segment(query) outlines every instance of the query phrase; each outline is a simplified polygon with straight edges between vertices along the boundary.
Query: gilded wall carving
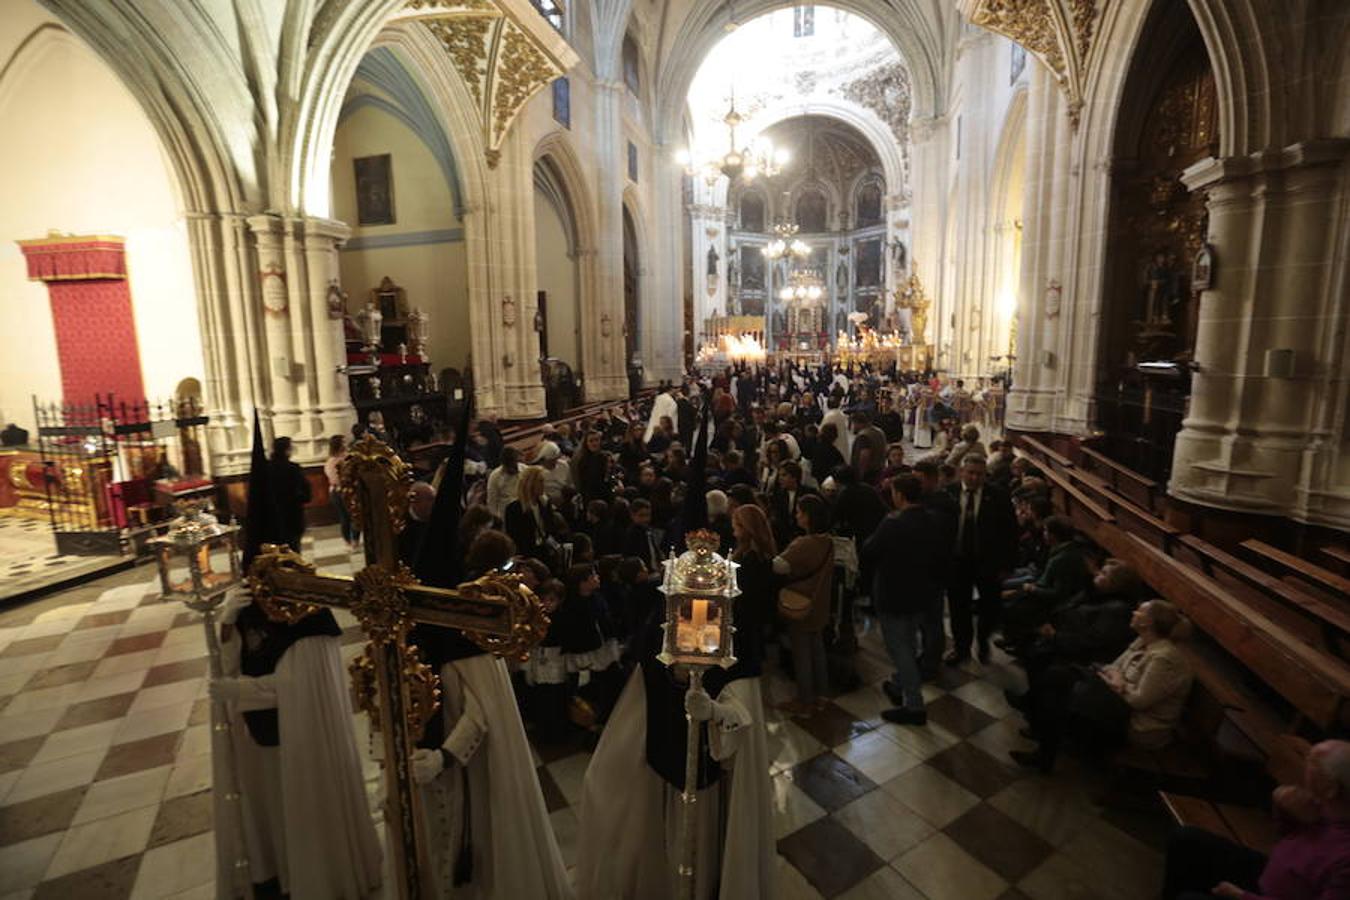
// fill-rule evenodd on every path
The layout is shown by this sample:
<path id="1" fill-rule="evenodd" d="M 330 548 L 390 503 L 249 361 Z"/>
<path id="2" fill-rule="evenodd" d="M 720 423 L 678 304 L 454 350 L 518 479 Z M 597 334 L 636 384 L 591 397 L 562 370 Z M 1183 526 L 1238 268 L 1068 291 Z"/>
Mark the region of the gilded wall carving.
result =
<path id="1" fill-rule="evenodd" d="M 531 7 L 524 8 L 508 0 L 409 0 L 396 18 L 420 23 L 436 37 L 473 97 L 483 134 L 486 160 L 494 169 L 500 159 L 500 147 L 518 113 L 533 95 L 562 74 L 578 59 L 558 33 Z"/>
<path id="2" fill-rule="evenodd" d="M 496 94 L 493 104 L 493 142 L 495 147 L 499 143 L 515 114 L 534 93 L 553 80 L 558 74 L 548 59 L 514 23 L 506 22 L 505 27 L 505 39 L 502 44 L 497 65 Z"/>
<path id="3" fill-rule="evenodd" d="M 877 68 L 868 74 L 844 84 L 838 91 L 842 96 L 872 111 L 888 125 L 902 151 L 905 183 L 910 184 L 910 163 L 911 147 L 909 122 L 912 109 L 912 86 L 909 72 L 903 64 L 897 61 Z"/>
<path id="4" fill-rule="evenodd" d="M 963 4 L 971 23 L 995 32 L 1016 42 L 1033 54 L 1054 73 L 1067 98 L 1067 113 L 1073 126 L 1077 126 L 1083 103 L 1084 86 L 1087 80 L 1087 65 L 1096 31 L 1100 0 L 968 0 Z"/>
<path id="5" fill-rule="evenodd" d="M 481 106 L 483 99 L 483 86 L 487 73 L 487 56 L 488 32 L 491 20 L 484 18 L 461 18 L 441 21 L 437 20 L 425 22 L 426 26 L 441 43 L 455 68 L 469 89 L 477 105 Z"/>

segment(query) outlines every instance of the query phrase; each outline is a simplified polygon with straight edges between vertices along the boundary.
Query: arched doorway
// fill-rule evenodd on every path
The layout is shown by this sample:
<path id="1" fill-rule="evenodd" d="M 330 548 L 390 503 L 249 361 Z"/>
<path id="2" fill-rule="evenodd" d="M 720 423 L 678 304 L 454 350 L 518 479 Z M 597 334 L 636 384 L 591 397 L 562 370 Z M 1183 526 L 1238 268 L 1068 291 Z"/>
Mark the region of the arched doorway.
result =
<path id="1" fill-rule="evenodd" d="M 574 204 L 556 164 L 551 157 L 546 156 L 535 163 L 533 172 L 535 225 L 535 243 L 538 301 L 544 326 L 540 336 L 541 356 L 560 360 L 568 365 L 577 376 L 582 374 L 583 362 L 581 332 L 582 322 L 578 224 Z"/>
<path id="2" fill-rule="evenodd" d="M 0 128 L 7 137 L 0 149 L 0 169 L 6 177 L 5 203 L 0 204 L 0 240 L 9 250 L 0 255 L 0 308 L 14 328 L 0 370 L 0 421 L 33 428 L 33 400 L 88 405 L 121 383 L 120 401 L 170 401 L 180 380 L 206 378 L 183 190 L 161 137 L 128 86 L 98 54 L 34 3 L 19 3 L 11 8 L 16 29 L 25 19 L 35 24 L 25 36 L 14 32 L 13 52 L 0 57 Z M 121 275 L 104 279 L 87 270 L 54 272 L 50 285 L 31 278 L 16 241 L 70 241 L 72 236 L 109 237 L 99 258 L 118 258 Z"/>
<path id="3" fill-rule="evenodd" d="M 1097 394 L 1097 423 L 1105 433 L 1104 452 L 1162 482 L 1169 479 L 1174 442 L 1187 408 L 1200 293 L 1192 288 L 1191 264 L 1205 242 L 1209 219 L 1203 195 L 1190 193 L 1179 178 L 1187 167 L 1218 152 L 1218 102 L 1214 72 L 1198 26 L 1185 4 L 1155 3 L 1127 76 L 1115 135 L 1111 206 L 1100 337 Z"/>
<path id="4" fill-rule="evenodd" d="M 623 207 L 623 276 L 625 361 L 631 363 L 641 347 L 640 297 L 639 282 L 640 265 L 639 246 L 637 230 L 630 210 L 626 202 Z"/>
<path id="5" fill-rule="evenodd" d="M 331 178 L 334 217 L 348 224 L 353 232 L 338 256 L 342 283 L 349 296 L 347 313 L 355 313 L 386 277 L 403 289 L 408 309 L 418 308 L 430 314 L 427 351 L 433 367 L 463 369 L 470 354 L 468 263 L 460 167 L 444 124 L 414 65 L 399 48 L 378 45 L 364 55 L 345 97 L 334 139 Z M 380 205 L 371 184 L 388 192 L 388 202 Z"/>

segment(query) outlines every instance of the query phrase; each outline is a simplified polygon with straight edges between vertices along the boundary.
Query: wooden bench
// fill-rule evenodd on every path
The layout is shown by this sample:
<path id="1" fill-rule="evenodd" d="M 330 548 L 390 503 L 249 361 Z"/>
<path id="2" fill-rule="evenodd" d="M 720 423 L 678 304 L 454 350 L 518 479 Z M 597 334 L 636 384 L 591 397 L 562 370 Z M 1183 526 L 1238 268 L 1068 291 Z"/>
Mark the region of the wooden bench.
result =
<path id="1" fill-rule="evenodd" d="M 1350 578 L 1343 577 L 1329 570 L 1254 538 L 1243 541 L 1239 546 L 1265 565 L 1285 575 L 1301 586 L 1311 588 L 1345 604 L 1350 604 Z"/>
<path id="2" fill-rule="evenodd" d="M 1275 824 L 1270 813 L 1262 809 L 1212 801 L 1201 797 L 1160 790 L 1159 797 L 1178 825 L 1199 827 L 1239 844 L 1267 854 L 1277 839 Z"/>
<path id="3" fill-rule="evenodd" d="M 1063 472 L 1066 476 L 1108 510 L 1122 528 L 1145 537 L 1165 552 L 1170 553 L 1173 543 L 1182 536 L 1183 532 L 1117 492 L 1105 481 L 1096 475 L 1081 469 L 1070 469 Z"/>
<path id="4" fill-rule="evenodd" d="M 1179 825 L 1199 827 L 1267 855 L 1278 839 L 1273 816 L 1264 808 L 1215 801 L 1202 797 L 1160 790 L 1159 796 L 1165 807 Z M 1276 784 L 1301 784 L 1303 767 L 1309 748 L 1309 743 L 1295 735 L 1279 735 L 1268 748 L 1266 770 Z"/>
<path id="5" fill-rule="evenodd" d="M 1050 468 L 1045 468 L 1041 471 L 1050 488 L 1052 503 L 1057 506 L 1073 521 L 1075 525 L 1089 537 L 1093 537 L 1093 531 L 1098 524 L 1115 522 L 1110 510 L 1076 486 L 1070 478 Z"/>
<path id="6" fill-rule="evenodd" d="M 1342 572 L 1350 572 L 1350 550 L 1340 546 L 1333 545 L 1320 548 L 1322 553 L 1338 563 Z"/>
<path id="7" fill-rule="evenodd" d="M 1307 627 L 1303 627 L 1277 612 L 1273 615 L 1310 638 L 1309 642 L 1344 658 L 1350 645 L 1350 610 L 1316 597 L 1249 564 L 1192 535 L 1184 535 L 1179 542 L 1192 553 L 1202 571 L 1221 580 L 1225 577 L 1235 580 L 1237 589 L 1248 588 L 1304 620 Z"/>
<path id="8" fill-rule="evenodd" d="M 1345 699 L 1350 696 L 1350 664 L 1306 643 L 1289 630 L 1236 597 L 1223 586 L 1196 569 L 1167 555 L 1136 536 L 1123 534 L 1118 528 L 1098 527 L 1095 539 L 1112 555 L 1128 564 L 1161 596 L 1176 604 L 1210 638 L 1311 722 L 1324 730 L 1344 724 Z"/>
<path id="9" fill-rule="evenodd" d="M 1161 487 L 1157 482 L 1138 473 L 1088 446 L 1080 446 L 1080 453 L 1092 471 L 1104 477 L 1115 490 L 1133 499 L 1151 513 L 1156 513 L 1156 499 L 1161 492 Z"/>
<path id="10" fill-rule="evenodd" d="M 1073 467 L 1073 462 L 1035 438 L 1025 435 L 1017 435 L 1015 439 L 1018 446 L 1024 447 L 1029 451 L 1027 455 L 1040 464 L 1043 469 L 1047 465 L 1062 471 Z"/>

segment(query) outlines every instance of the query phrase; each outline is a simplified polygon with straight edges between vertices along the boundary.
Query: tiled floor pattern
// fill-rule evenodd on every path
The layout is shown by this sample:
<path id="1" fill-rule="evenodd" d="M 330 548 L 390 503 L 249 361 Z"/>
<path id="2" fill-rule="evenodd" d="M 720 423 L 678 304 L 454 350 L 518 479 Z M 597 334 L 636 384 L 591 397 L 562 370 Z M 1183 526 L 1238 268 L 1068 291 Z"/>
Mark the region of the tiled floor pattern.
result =
<path id="1" fill-rule="evenodd" d="M 64 555 L 58 553 L 49 521 L 4 513 L 0 517 L 0 600 L 20 595 L 54 581 L 64 582 L 68 579 L 87 575 L 121 562 L 117 558 Z"/>
<path id="2" fill-rule="evenodd" d="M 1092 802 L 1102 785 L 1080 765 L 1066 759 L 1054 778 L 1025 774 L 1007 762 L 1006 749 L 1023 746 L 1001 692 L 1017 675 L 1004 665 L 946 671 L 941 684 L 926 686 L 931 725 L 904 729 L 879 719 L 888 702 L 877 685 L 887 672 L 873 634 L 865 634 L 858 662 L 868 686 L 836 698 L 824 712 L 808 720 L 786 720 L 774 713 L 768 724 L 780 876 L 777 896 L 786 900 L 825 897 L 955 900 L 1143 900 L 1157 894 L 1163 823 L 1151 816 L 1104 811 Z M 213 868 L 206 663 L 201 625 L 196 615 L 156 602 L 148 591 L 151 570 L 144 567 L 74 591 L 30 621 L 18 610 L 0 613 L 0 898 L 209 898 Z M 589 754 L 571 746 L 539 748 L 540 776 L 555 831 L 570 863 L 578 838 L 576 807 Z M 305 553 L 331 571 L 349 566 L 342 542 L 323 531 Z M 773 674 L 765 685 L 774 700 L 790 696 L 790 684 Z M 347 653 L 357 652 L 357 633 L 349 630 Z M 372 796 L 378 788 L 374 768 L 366 772 Z"/>

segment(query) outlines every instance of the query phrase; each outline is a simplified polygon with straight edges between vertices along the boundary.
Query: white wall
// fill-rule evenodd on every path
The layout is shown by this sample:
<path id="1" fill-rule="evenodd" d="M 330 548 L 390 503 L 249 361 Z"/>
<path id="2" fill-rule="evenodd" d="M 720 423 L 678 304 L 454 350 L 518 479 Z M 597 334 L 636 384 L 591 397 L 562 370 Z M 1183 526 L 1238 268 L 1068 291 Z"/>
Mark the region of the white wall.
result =
<path id="1" fill-rule="evenodd" d="M 203 378 L 202 346 L 187 237 L 173 175 L 152 127 L 131 94 L 93 52 L 63 30 L 47 28 L 16 50 L 41 24 L 54 21 L 32 3 L 6 2 L 0 21 L 0 167 L 0 321 L 5 321 L 8 339 L 0 360 L 0 420 L 32 428 L 31 395 L 50 401 L 61 399 L 56 345 L 46 285 L 27 280 L 25 261 L 15 241 L 46 237 L 49 231 L 125 236 L 130 284 L 145 389 L 151 399 L 169 399 L 180 379 Z"/>
<path id="2" fill-rule="evenodd" d="M 537 187 L 534 195 L 537 281 L 538 290 L 547 292 L 547 334 L 549 355 L 567 362 L 576 373 L 581 369 L 579 300 L 577 262 L 568 256 L 568 243 L 564 224 L 557 210 Z"/>
<path id="3" fill-rule="evenodd" d="M 435 158 L 417 136 L 400 121 L 378 109 L 362 107 L 341 122 L 335 136 L 332 172 L 333 216 L 351 226 L 353 241 L 371 237 L 423 235 L 429 232 L 461 229 L 461 236 L 454 242 L 422 243 L 403 246 L 360 249 L 344 248 L 340 254 L 341 283 L 349 294 L 349 308 L 354 312 L 386 275 L 407 291 L 408 304 L 431 314 L 429 351 L 434 371 L 448 366 L 463 370 L 470 346 L 466 247 L 462 235 L 462 223 L 455 216 L 451 191 Z M 387 153 L 392 157 L 394 225 L 359 225 L 357 215 L 353 159 Z"/>

